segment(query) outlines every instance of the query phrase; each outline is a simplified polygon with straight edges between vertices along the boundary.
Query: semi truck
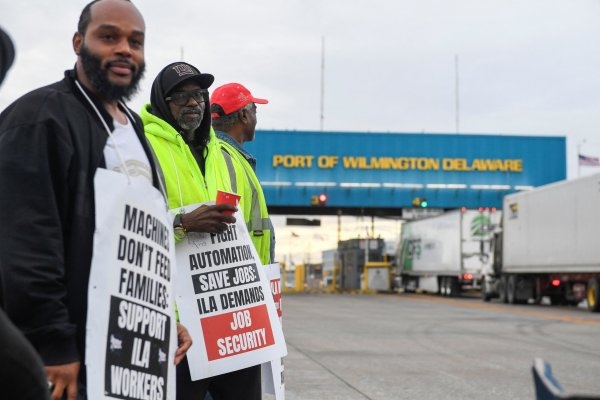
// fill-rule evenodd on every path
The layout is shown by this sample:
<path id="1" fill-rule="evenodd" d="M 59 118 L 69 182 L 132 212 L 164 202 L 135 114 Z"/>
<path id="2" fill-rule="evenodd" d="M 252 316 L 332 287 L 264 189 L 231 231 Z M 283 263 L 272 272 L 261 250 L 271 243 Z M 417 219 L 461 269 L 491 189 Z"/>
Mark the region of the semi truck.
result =
<path id="1" fill-rule="evenodd" d="M 506 195 L 503 199 L 502 222 L 494 234 L 492 245 L 494 255 L 492 264 L 484 272 L 481 292 L 484 302 L 497 297 L 503 302 L 517 304 L 532 302 L 539 303 L 545 297 L 553 304 L 578 304 L 585 299 L 590 310 L 596 312 L 600 311 L 600 173 L 579 178 L 553 183 L 530 190 Z"/>
<path id="2" fill-rule="evenodd" d="M 463 291 L 480 288 L 483 271 L 491 264 L 493 257 L 491 242 L 500 219 L 501 212 L 493 209 L 467 210 L 462 209 L 451 211 L 435 216 L 402 223 L 400 240 L 395 259 L 397 272 L 400 276 L 401 286 L 406 293 L 418 290 L 437 293 L 446 296 L 459 296 Z"/>

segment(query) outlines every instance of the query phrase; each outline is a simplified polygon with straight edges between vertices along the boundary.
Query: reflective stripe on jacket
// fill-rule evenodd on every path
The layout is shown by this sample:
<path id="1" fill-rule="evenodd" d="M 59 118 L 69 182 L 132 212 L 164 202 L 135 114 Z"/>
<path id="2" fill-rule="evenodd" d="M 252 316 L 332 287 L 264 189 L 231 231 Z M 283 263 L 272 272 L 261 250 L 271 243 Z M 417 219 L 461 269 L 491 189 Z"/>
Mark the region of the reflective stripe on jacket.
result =
<path id="1" fill-rule="evenodd" d="M 274 239 L 274 232 L 271 221 L 268 214 L 266 202 L 262 188 L 256 174 L 246 159 L 230 144 L 223 140 L 218 139 L 220 144 L 232 187 L 232 191 L 242 196 L 240 203 L 248 230 L 263 265 L 269 264 L 273 262 L 274 254 L 274 246 L 272 246 Z"/>

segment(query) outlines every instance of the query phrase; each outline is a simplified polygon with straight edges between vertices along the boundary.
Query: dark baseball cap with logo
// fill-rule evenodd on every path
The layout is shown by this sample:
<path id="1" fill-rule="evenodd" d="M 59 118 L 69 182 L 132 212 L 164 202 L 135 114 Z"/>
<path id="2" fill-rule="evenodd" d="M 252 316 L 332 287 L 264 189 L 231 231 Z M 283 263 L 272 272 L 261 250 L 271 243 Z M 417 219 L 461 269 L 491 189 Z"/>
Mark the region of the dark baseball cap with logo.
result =
<path id="1" fill-rule="evenodd" d="M 202 89 L 208 89 L 214 81 L 214 77 L 212 74 L 202 73 L 195 67 L 190 64 L 183 62 L 176 62 L 166 66 L 163 70 L 161 78 L 161 85 L 165 96 L 169 94 L 173 89 L 185 81 L 192 80 L 196 81 Z"/>

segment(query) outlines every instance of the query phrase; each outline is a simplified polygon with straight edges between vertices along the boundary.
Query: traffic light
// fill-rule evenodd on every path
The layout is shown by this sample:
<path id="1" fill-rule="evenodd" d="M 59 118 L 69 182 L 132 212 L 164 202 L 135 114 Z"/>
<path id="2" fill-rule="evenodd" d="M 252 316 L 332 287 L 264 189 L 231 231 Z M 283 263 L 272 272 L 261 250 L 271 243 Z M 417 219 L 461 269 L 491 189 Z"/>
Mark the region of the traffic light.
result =
<path id="1" fill-rule="evenodd" d="M 321 206 L 325 206 L 327 201 L 327 194 L 323 193 L 322 193 L 318 195 L 313 195 L 311 201 L 312 205 Z"/>
<path id="2" fill-rule="evenodd" d="M 327 195 L 324 193 L 323 193 L 318 196 L 318 201 L 320 205 L 325 205 L 327 201 Z"/>
<path id="3" fill-rule="evenodd" d="M 415 197 L 412 202 L 412 205 L 416 207 L 425 208 L 428 206 L 428 203 L 426 198 L 424 197 Z"/>

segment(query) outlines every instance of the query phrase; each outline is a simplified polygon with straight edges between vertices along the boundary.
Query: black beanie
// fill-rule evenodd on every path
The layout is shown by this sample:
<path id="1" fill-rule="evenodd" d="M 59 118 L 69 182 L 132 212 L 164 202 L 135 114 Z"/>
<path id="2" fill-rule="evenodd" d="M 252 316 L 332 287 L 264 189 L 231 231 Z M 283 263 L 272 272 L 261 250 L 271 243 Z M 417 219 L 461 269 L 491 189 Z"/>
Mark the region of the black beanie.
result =
<path id="1" fill-rule="evenodd" d="M 14 60 L 15 54 L 15 49 L 12 41 L 6 32 L 0 28 L 0 85 L 4 79 L 7 72 L 11 66 Z"/>

